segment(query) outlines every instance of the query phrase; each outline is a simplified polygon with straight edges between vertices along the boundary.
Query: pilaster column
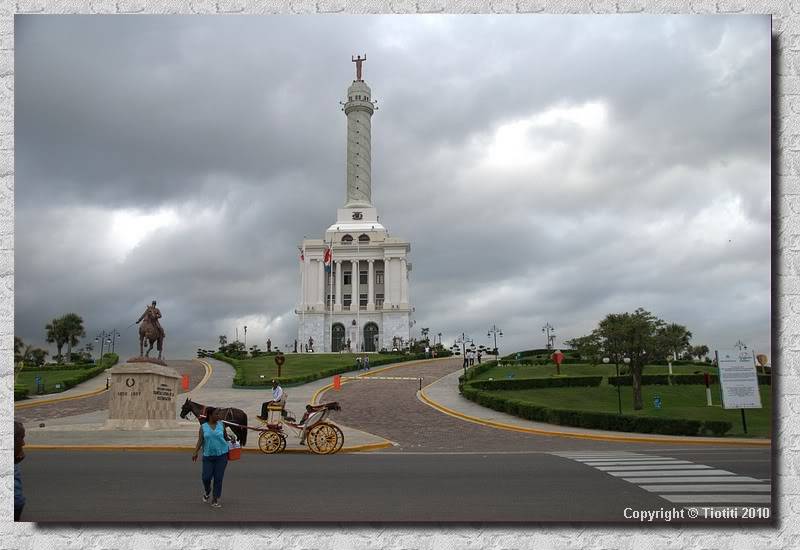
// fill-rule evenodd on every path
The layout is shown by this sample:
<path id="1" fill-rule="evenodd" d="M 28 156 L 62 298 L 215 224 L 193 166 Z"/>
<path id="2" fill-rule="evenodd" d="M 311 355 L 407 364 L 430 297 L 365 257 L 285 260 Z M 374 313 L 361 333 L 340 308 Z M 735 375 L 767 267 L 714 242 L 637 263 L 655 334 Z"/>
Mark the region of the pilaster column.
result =
<path id="1" fill-rule="evenodd" d="M 392 286 L 391 265 L 391 257 L 384 257 L 384 310 L 391 309 L 392 305 L 393 306 L 391 284 Z"/>
<path id="2" fill-rule="evenodd" d="M 368 292 L 367 311 L 375 311 L 374 292 L 374 260 L 370 259 L 368 262 Z"/>
<path id="3" fill-rule="evenodd" d="M 324 282 L 325 278 L 323 258 L 319 258 L 321 259 L 316 260 L 318 265 L 318 281 L 317 304 L 324 306 L 325 301 L 324 292 Z"/>
<path id="4" fill-rule="evenodd" d="M 335 302 L 334 311 L 341 311 L 342 307 L 342 260 L 335 260 L 335 268 L 336 272 L 335 276 L 336 280 L 335 297 Z"/>
<path id="5" fill-rule="evenodd" d="M 405 258 L 401 258 L 400 263 L 400 303 L 404 305 L 408 305 L 408 290 L 407 267 L 407 263 Z"/>

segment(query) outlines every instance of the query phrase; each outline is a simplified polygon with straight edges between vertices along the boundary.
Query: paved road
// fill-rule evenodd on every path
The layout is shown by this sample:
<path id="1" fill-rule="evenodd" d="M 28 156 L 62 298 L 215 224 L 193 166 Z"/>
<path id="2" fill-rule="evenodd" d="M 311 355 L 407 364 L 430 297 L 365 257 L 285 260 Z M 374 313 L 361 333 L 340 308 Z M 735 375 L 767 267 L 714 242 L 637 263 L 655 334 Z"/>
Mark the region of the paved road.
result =
<path id="1" fill-rule="evenodd" d="M 23 520 L 43 522 L 134 521 L 353 521 L 368 522 L 391 521 L 429 522 L 446 521 L 625 521 L 625 509 L 643 510 L 682 509 L 654 493 L 575 460 L 548 453 L 445 454 L 433 453 L 384 454 L 372 453 L 325 456 L 245 454 L 240 462 L 229 464 L 225 479 L 222 510 L 215 510 L 201 503 L 200 465 L 191 462 L 188 453 L 75 452 L 31 451 L 23 464 L 24 487 L 28 501 Z M 763 473 L 763 465 L 750 469 Z"/>
<path id="2" fill-rule="evenodd" d="M 103 392 L 90 397 L 67 400 L 49 404 L 45 403 L 29 408 L 15 410 L 14 416 L 16 420 L 26 423 L 40 422 L 53 418 L 60 418 L 109 409 L 109 392 Z M 189 375 L 190 391 L 201 381 L 205 374 L 205 367 L 197 361 L 187 360 L 166 361 L 169 366 L 177 370 L 179 375 Z M 179 384 L 179 394 L 184 391 Z M 57 398 L 58 394 L 54 394 L 52 398 Z M 98 376 L 105 377 L 104 373 Z"/>

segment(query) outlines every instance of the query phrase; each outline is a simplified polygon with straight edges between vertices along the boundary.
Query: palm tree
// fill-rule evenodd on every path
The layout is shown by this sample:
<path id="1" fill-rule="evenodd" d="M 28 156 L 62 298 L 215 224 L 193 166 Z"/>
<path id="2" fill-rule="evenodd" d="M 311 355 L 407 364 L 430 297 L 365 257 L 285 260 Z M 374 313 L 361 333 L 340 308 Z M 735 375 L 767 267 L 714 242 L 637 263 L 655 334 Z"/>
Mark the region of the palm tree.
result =
<path id="1" fill-rule="evenodd" d="M 55 343 L 57 350 L 57 361 L 61 363 L 62 357 L 62 349 L 68 339 L 67 333 L 63 321 L 63 317 L 54 319 L 46 325 L 46 341 L 49 343 Z"/>
<path id="2" fill-rule="evenodd" d="M 422 339 L 426 339 L 430 329 L 426 327 L 422 327 L 424 328 L 421 328 L 421 333 Z"/>
<path id="3" fill-rule="evenodd" d="M 78 315 L 74 313 L 68 313 L 61 318 L 66 327 L 67 340 L 66 343 L 68 347 L 68 360 L 71 361 L 72 357 L 71 351 L 73 346 L 77 346 L 81 338 L 86 335 L 83 325 L 83 319 Z"/>
<path id="4" fill-rule="evenodd" d="M 220 335 L 219 338 L 220 347 L 225 347 L 223 346 L 227 345 L 227 336 L 223 335 Z"/>

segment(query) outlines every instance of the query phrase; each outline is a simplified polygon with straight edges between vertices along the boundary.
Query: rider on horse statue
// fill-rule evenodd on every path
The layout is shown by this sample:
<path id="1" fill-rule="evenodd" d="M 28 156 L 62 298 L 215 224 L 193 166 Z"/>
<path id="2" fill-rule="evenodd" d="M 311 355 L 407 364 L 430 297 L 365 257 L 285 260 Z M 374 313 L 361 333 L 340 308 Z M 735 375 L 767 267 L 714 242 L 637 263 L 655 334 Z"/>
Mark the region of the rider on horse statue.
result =
<path id="1" fill-rule="evenodd" d="M 165 333 L 161 325 L 159 320 L 162 316 L 160 310 L 156 306 L 157 302 L 154 299 L 149 307 L 148 305 L 144 312 L 136 322 L 137 325 L 139 323 L 148 316 L 153 325 L 157 328 L 160 334 L 161 338 L 165 338 Z"/>

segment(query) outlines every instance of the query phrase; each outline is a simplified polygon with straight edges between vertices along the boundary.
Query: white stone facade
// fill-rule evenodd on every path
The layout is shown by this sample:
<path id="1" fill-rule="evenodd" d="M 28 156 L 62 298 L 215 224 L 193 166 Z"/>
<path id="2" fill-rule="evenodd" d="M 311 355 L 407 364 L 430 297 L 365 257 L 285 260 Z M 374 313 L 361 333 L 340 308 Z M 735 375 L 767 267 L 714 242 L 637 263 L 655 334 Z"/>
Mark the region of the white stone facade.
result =
<path id="1" fill-rule="evenodd" d="M 372 205 L 371 162 L 371 117 L 374 111 L 370 88 L 361 80 L 355 80 L 348 90 L 348 97 L 343 109 L 347 117 L 347 174 L 345 206 L 337 210 L 336 222 L 328 228 L 323 239 L 307 239 L 302 242 L 301 295 L 297 310 L 299 320 L 298 339 L 304 350 L 309 338 L 314 338 L 314 352 L 330 352 L 348 348 L 353 351 L 375 351 L 390 349 L 398 342 L 409 342 L 411 307 L 409 287 L 410 264 L 408 260 L 411 243 L 388 235 L 386 228 L 379 223 L 377 209 Z M 326 272 L 325 253 L 330 248 L 332 256 L 330 270 Z"/>

